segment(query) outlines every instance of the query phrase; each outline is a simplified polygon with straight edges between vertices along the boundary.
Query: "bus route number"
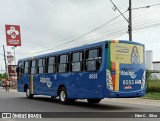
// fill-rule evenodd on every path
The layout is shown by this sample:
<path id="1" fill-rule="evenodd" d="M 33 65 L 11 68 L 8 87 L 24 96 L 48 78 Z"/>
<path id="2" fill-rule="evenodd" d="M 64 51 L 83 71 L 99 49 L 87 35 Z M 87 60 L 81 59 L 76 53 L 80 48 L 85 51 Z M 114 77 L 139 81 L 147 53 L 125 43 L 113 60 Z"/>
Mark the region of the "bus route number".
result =
<path id="1" fill-rule="evenodd" d="M 89 79 L 97 79 L 98 78 L 97 74 L 89 74 Z"/>

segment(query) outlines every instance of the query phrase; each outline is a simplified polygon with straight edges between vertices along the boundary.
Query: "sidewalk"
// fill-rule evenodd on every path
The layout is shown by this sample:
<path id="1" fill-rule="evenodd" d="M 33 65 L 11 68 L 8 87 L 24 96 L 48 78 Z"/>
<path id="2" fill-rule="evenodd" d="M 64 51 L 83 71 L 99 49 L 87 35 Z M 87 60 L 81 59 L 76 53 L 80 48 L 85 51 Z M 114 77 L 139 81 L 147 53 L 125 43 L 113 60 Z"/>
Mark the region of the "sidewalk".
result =
<path id="1" fill-rule="evenodd" d="M 13 89 L 11 88 L 10 87 L 9 92 L 17 92 L 17 89 Z M 4 87 L 0 87 L 0 91 L 6 91 Z"/>
<path id="2" fill-rule="evenodd" d="M 160 100 L 157 100 L 145 99 L 142 97 L 138 97 L 140 98 L 108 98 L 101 100 L 107 102 L 107 101 L 112 102 L 116 102 L 127 103 L 132 104 L 130 103 L 135 104 L 150 105 L 155 106 L 160 106 Z"/>
<path id="3" fill-rule="evenodd" d="M 17 92 L 17 89 L 9 89 L 9 92 Z"/>

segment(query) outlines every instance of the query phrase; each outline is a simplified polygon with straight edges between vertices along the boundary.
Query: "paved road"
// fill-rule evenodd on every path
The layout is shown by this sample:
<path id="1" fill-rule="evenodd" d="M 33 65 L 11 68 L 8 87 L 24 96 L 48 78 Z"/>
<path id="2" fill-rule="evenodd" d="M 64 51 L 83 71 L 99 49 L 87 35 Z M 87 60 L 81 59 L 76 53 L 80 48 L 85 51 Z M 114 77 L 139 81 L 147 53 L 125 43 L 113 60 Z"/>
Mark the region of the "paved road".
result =
<path id="1" fill-rule="evenodd" d="M 0 88 L 0 112 L 44 112 L 160 112 L 160 106 L 156 106 L 138 104 L 126 103 L 118 102 L 111 100 L 101 100 L 103 101 L 99 104 L 89 105 L 86 100 L 81 101 L 77 100 L 75 104 L 69 105 L 64 105 L 60 104 L 58 99 L 51 99 L 50 97 L 44 96 L 35 96 L 34 99 L 26 99 L 25 94 L 23 93 L 12 92 L 8 92 L 2 91 L 4 90 Z M 5 121 L 15 121 L 15 119 L 10 120 L 2 119 Z M 135 120 L 144 120 L 142 119 L 132 119 Z M 112 120 L 117 120 L 115 119 L 109 119 Z M 60 120 L 59 118 L 55 120 Z M 96 120 L 98 119 L 94 119 L 92 121 Z M 80 119 L 75 119 L 78 120 L 82 120 Z M 104 120 L 106 119 L 102 119 L 100 120 Z M 159 119 L 155 119 L 153 120 L 157 120 Z M 46 121 L 49 120 L 48 118 Z M 68 119 L 67 119 L 67 120 L 71 121 Z M 125 119 L 121 120 L 123 121 Z M 0 121 L 2 120 L 1 118 Z M 149 120 L 151 119 L 146 119 Z"/>

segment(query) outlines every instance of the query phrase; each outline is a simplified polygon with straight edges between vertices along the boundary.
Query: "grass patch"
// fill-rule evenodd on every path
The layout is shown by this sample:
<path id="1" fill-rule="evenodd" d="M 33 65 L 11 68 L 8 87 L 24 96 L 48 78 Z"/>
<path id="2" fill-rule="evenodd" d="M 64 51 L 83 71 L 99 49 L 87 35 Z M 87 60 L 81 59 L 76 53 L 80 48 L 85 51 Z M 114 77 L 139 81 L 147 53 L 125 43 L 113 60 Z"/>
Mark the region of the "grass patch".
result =
<path id="1" fill-rule="evenodd" d="M 148 94 L 150 92 L 155 92 L 160 93 L 160 80 L 147 80 L 147 90 Z"/>
<path id="2" fill-rule="evenodd" d="M 149 92 L 147 93 L 146 94 L 144 98 L 146 99 L 149 99 L 160 100 L 160 93 L 158 92 Z"/>

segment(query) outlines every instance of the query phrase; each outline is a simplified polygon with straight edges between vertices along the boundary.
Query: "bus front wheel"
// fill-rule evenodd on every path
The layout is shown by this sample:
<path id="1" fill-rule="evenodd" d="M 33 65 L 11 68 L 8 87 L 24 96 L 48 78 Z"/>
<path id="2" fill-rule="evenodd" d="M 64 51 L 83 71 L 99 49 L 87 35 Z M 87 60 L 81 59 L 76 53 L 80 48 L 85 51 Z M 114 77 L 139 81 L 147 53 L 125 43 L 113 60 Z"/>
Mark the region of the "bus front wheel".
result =
<path id="1" fill-rule="evenodd" d="M 30 91 L 28 87 L 26 91 L 26 96 L 28 99 L 32 99 L 33 98 L 33 94 L 30 94 Z"/>
<path id="2" fill-rule="evenodd" d="M 102 100 L 100 99 L 87 99 L 88 103 L 92 104 L 94 103 L 98 103 Z"/>

